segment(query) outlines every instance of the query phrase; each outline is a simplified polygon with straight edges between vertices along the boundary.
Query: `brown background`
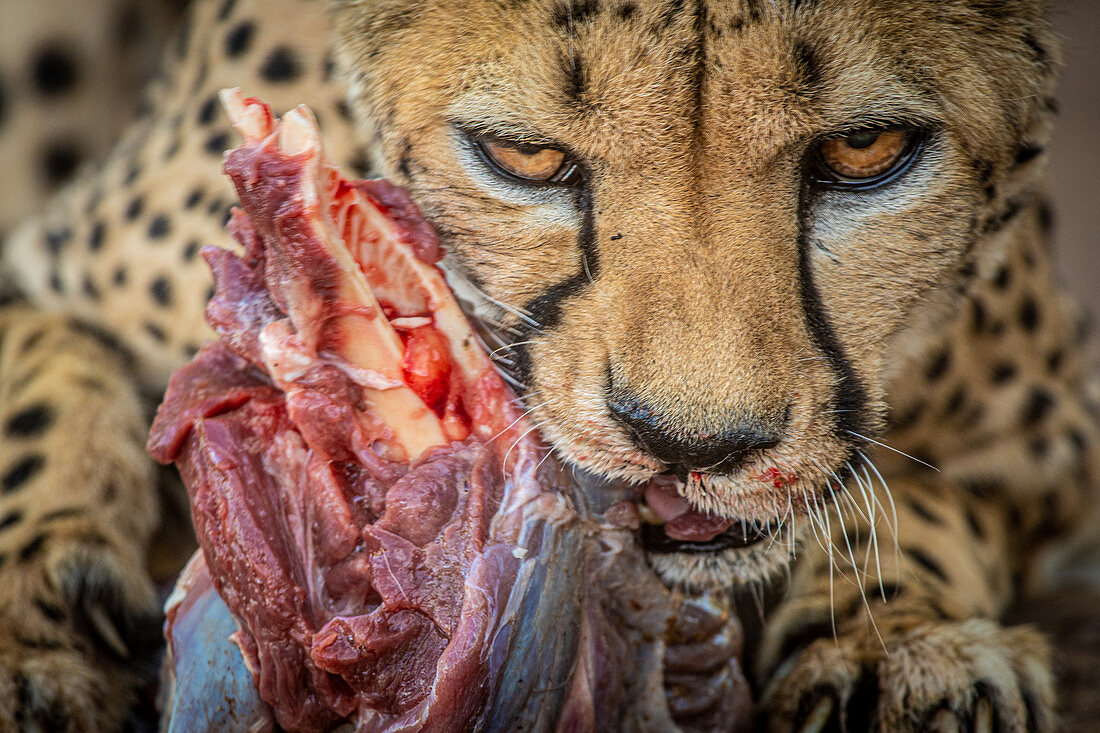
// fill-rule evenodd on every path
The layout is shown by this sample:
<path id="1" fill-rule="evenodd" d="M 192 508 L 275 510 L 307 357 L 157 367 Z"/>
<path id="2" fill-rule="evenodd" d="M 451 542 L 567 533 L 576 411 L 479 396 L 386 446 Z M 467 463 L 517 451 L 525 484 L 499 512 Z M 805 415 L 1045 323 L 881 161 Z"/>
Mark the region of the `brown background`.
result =
<path id="1" fill-rule="evenodd" d="M 1061 113 L 1052 146 L 1048 174 L 1049 188 L 1056 210 L 1055 244 L 1059 269 L 1068 286 L 1087 302 L 1094 319 L 1100 319 L 1100 0 L 1057 0 L 1052 17 L 1054 29 L 1062 37 L 1065 65 L 1059 94 Z"/>

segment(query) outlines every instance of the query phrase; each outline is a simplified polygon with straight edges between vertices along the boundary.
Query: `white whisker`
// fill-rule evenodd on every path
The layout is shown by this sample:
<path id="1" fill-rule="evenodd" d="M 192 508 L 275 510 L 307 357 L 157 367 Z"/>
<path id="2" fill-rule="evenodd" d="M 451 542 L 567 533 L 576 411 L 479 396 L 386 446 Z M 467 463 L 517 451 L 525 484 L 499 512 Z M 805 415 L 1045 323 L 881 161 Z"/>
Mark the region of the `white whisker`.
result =
<path id="1" fill-rule="evenodd" d="M 940 469 L 929 463 L 881 442 L 847 429 L 844 431 L 856 437 L 874 444 L 914 461 L 931 469 L 939 472 Z"/>

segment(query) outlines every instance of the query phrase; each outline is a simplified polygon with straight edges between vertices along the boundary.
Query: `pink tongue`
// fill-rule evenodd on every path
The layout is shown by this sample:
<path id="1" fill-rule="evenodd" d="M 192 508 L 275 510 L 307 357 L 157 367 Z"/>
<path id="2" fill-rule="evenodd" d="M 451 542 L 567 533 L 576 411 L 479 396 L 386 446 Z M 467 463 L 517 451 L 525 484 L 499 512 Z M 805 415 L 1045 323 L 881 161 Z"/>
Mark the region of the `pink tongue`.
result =
<path id="1" fill-rule="evenodd" d="M 691 507 L 687 499 L 679 495 L 676 489 L 680 482 L 673 476 L 657 476 L 646 487 L 645 500 L 649 507 L 665 522 L 664 531 L 669 538 L 684 541 L 707 541 L 725 531 L 733 521 L 707 515 Z"/>

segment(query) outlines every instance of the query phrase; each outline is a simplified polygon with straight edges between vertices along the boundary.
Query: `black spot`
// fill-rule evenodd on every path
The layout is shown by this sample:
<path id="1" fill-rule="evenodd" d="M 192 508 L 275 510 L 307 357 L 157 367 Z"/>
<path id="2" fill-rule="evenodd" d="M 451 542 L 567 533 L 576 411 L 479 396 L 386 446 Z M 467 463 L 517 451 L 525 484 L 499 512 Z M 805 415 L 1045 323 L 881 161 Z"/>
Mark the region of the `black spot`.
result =
<path id="1" fill-rule="evenodd" d="M 224 21 L 228 19 L 233 12 L 237 3 L 237 0 L 224 0 L 224 1 L 219 10 L 218 17 L 217 15 L 219 21 Z"/>
<path id="2" fill-rule="evenodd" d="M 1036 63 L 1041 66 L 1046 67 L 1049 62 L 1048 52 L 1034 35 L 1028 33 L 1022 40 L 1032 52 Z"/>
<path id="3" fill-rule="evenodd" d="M 216 95 L 210 95 L 203 103 L 200 107 L 197 116 L 197 120 L 199 124 L 206 125 L 214 121 L 217 116 L 219 108 L 219 102 Z"/>
<path id="4" fill-rule="evenodd" d="M 921 549 L 912 547 L 903 548 L 903 553 L 912 560 L 927 571 L 942 581 L 948 582 L 948 577 L 946 573 L 939 563 L 932 558 Z"/>
<path id="5" fill-rule="evenodd" d="M 987 311 L 982 299 L 975 297 L 970 301 L 971 319 L 971 329 L 973 333 L 979 334 L 985 329 L 987 322 Z"/>
<path id="6" fill-rule="evenodd" d="M 82 281 L 82 289 L 85 295 L 91 300 L 96 301 L 100 300 L 101 294 L 90 275 L 85 274 Z"/>
<path id="7" fill-rule="evenodd" d="M 140 216 L 144 208 L 144 199 L 140 196 L 135 196 L 129 203 L 124 213 L 125 218 L 129 221 L 133 221 Z"/>
<path id="8" fill-rule="evenodd" d="M 949 350 L 943 348 L 934 353 L 927 363 L 924 373 L 925 379 L 930 382 L 936 381 L 943 377 L 950 367 L 951 361 L 951 355 Z"/>
<path id="9" fill-rule="evenodd" d="M 137 3 L 127 3 L 118 9 L 115 19 L 115 42 L 120 46 L 126 47 L 132 45 L 138 40 L 142 25 L 142 18 Z"/>
<path id="10" fill-rule="evenodd" d="M 35 558 L 41 550 L 47 537 L 44 533 L 37 533 L 19 552 L 18 557 L 20 561 L 26 562 Z"/>
<path id="11" fill-rule="evenodd" d="M 576 102 L 581 101 L 587 86 L 586 70 L 583 61 L 578 54 L 574 52 L 565 64 L 565 76 L 564 91 L 567 98 Z"/>
<path id="12" fill-rule="evenodd" d="M 943 520 L 914 498 L 908 498 L 907 503 L 911 510 L 918 516 L 927 522 L 939 526 L 943 526 Z"/>
<path id="13" fill-rule="evenodd" d="M 908 430 L 918 423 L 926 407 L 926 403 L 919 401 L 906 409 L 897 413 L 892 419 L 891 424 L 894 429 L 900 431 Z"/>
<path id="14" fill-rule="evenodd" d="M 123 179 L 123 184 L 129 186 L 133 184 L 141 173 L 141 167 L 138 163 L 134 162 L 129 167 Z"/>
<path id="15" fill-rule="evenodd" d="M 993 276 L 993 284 L 997 289 L 1004 290 L 1008 288 L 1011 283 L 1012 276 L 1011 269 L 1006 265 L 1001 265 Z"/>
<path id="16" fill-rule="evenodd" d="M 900 595 L 903 591 L 902 587 L 894 583 L 884 581 L 881 584 L 877 583 L 870 583 L 865 587 L 866 595 L 868 600 L 878 600 L 884 602 L 891 600 Z"/>
<path id="17" fill-rule="evenodd" d="M 412 143 L 406 138 L 402 145 L 402 149 L 398 161 L 397 168 L 400 174 L 406 178 L 410 177 L 412 158 Z"/>
<path id="18" fill-rule="evenodd" d="M 121 286 L 125 285 L 128 279 L 128 273 L 127 269 L 124 265 L 120 265 L 115 270 L 112 277 L 113 283 L 117 286 Z"/>
<path id="19" fill-rule="evenodd" d="M 355 177 L 364 178 L 371 176 L 371 162 L 365 149 L 359 147 L 355 152 L 349 161 L 349 167 Z"/>
<path id="20" fill-rule="evenodd" d="M 998 385 L 1003 384 L 1013 379 L 1016 375 L 1017 369 L 1014 364 L 1007 362 L 1000 362 L 994 366 L 991 375 L 993 383 Z"/>
<path id="21" fill-rule="evenodd" d="M 171 161 L 179 151 L 185 142 L 177 136 L 164 150 L 164 161 Z"/>
<path id="22" fill-rule="evenodd" d="M 1035 300 L 1029 296 L 1022 301 L 1018 312 L 1018 319 L 1021 326 L 1028 332 L 1034 332 L 1037 328 L 1039 324 L 1040 316 L 1039 308 Z"/>
<path id="23" fill-rule="evenodd" d="M 1055 397 L 1047 390 L 1041 387 L 1032 387 L 1021 413 L 1021 421 L 1024 427 L 1033 427 L 1049 414 L 1055 403 Z"/>
<path id="24" fill-rule="evenodd" d="M 812 45 L 804 41 L 800 41 L 795 44 L 793 57 L 799 73 L 802 85 L 805 90 L 813 90 L 821 84 L 821 67 L 815 50 Z"/>
<path id="25" fill-rule="evenodd" d="M 599 13 L 599 2 L 595 0 L 570 0 L 558 6 L 552 12 L 552 21 L 555 26 L 568 32 L 573 32 L 576 25 L 584 24 L 593 16 Z"/>
<path id="26" fill-rule="evenodd" d="M 144 329 L 156 342 L 163 343 L 167 341 L 167 335 L 163 328 L 156 324 L 151 322 L 146 322 L 142 325 Z"/>
<path id="27" fill-rule="evenodd" d="M 292 49 L 286 46 L 278 46 L 270 52 L 260 68 L 260 72 L 264 79 L 274 83 L 290 82 L 296 80 L 301 74 L 301 64 Z"/>
<path id="28" fill-rule="evenodd" d="M 962 428 L 973 428 L 980 422 L 985 415 L 985 409 L 981 403 L 972 405 L 963 417 L 961 421 Z"/>
<path id="29" fill-rule="evenodd" d="M 966 396 L 964 387 L 960 386 L 953 390 L 945 404 L 942 417 L 947 418 L 954 416 L 960 411 L 964 404 Z"/>
<path id="30" fill-rule="evenodd" d="M 50 185 L 56 185 L 65 181 L 74 173 L 80 162 L 82 156 L 80 151 L 76 145 L 70 142 L 62 141 L 55 141 L 48 144 L 42 154 L 42 172 L 45 179 Z"/>
<path id="31" fill-rule="evenodd" d="M 1011 200 L 1007 204 L 1004 210 L 987 221 L 982 230 L 982 234 L 988 234 L 1002 230 L 1006 225 L 1021 213 L 1024 209 L 1023 204 L 1017 200 Z"/>
<path id="32" fill-rule="evenodd" d="M 154 300 L 162 307 L 167 307 L 171 305 L 172 299 L 172 289 L 171 284 L 167 278 L 161 276 L 153 280 L 150 284 L 150 292 Z"/>
<path id="33" fill-rule="evenodd" d="M 166 214 L 159 214 L 153 218 L 148 227 L 148 236 L 153 239 L 163 239 L 169 233 L 171 226 L 170 220 Z"/>
<path id="34" fill-rule="evenodd" d="M 1077 452 L 1083 451 L 1087 445 L 1087 439 L 1083 431 L 1077 428 L 1073 428 L 1067 431 L 1067 437 Z"/>
<path id="35" fill-rule="evenodd" d="M 1021 166 L 1036 158 L 1044 152 L 1044 148 L 1040 146 L 1026 144 L 1022 144 L 1018 149 L 1015 155 L 1014 160 L 1015 166 Z"/>
<path id="36" fill-rule="evenodd" d="M 323 60 L 322 68 L 323 76 L 323 80 L 328 83 L 333 78 L 336 68 L 336 63 L 331 54 L 326 54 Z"/>
<path id="37" fill-rule="evenodd" d="M 193 357 L 197 354 L 201 347 L 199 344 L 192 343 L 184 344 L 183 351 L 185 357 L 189 359 Z"/>
<path id="38" fill-rule="evenodd" d="M 1055 214 L 1052 206 L 1049 201 L 1044 199 L 1040 203 L 1038 209 L 1038 214 L 1040 227 L 1043 234 L 1048 235 L 1053 231 L 1055 224 Z"/>
<path id="39" fill-rule="evenodd" d="M 106 228 L 105 222 L 101 221 L 97 221 L 90 231 L 88 239 L 88 246 L 90 250 L 97 251 L 101 249 L 105 240 Z"/>
<path id="40" fill-rule="evenodd" d="M 232 28 L 226 36 L 225 41 L 225 52 L 228 57 L 235 58 L 240 56 L 248 51 L 251 45 L 255 32 L 255 27 L 252 21 L 242 21 Z"/>
<path id="41" fill-rule="evenodd" d="M 981 539 L 985 538 L 985 531 L 982 525 L 970 506 L 965 507 L 964 515 L 971 532 L 976 538 Z"/>
<path id="42" fill-rule="evenodd" d="M 49 253 L 53 256 L 57 256 L 72 237 L 72 231 L 67 227 L 59 229 L 51 229 L 46 232 L 46 246 Z"/>
<path id="43" fill-rule="evenodd" d="M 209 154 L 221 157 L 225 151 L 229 146 L 229 134 L 224 131 L 215 133 L 208 137 L 205 143 L 205 149 Z"/>
<path id="44" fill-rule="evenodd" d="M 5 432 L 9 437 L 26 438 L 39 436 L 51 425 L 54 419 L 54 412 L 48 404 L 39 402 L 23 409 L 12 416 L 6 423 Z"/>
<path id="45" fill-rule="evenodd" d="M 958 272 L 961 279 L 965 281 L 970 281 L 976 274 L 976 266 L 973 260 L 968 260 L 963 263 Z"/>
<path id="46" fill-rule="evenodd" d="M 58 270 L 54 269 L 50 274 L 48 283 L 50 288 L 57 293 L 63 293 L 65 289 L 64 283 Z"/>
<path id="47" fill-rule="evenodd" d="M 353 118 L 351 110 L 346 100 L 341 99 L 334 104 L 335 108 L 339 117 L 346 121 L 350 122 Z"/>
<path id="48" fill-rule="evenodd" d="M 869 537 L 862 535 L 858 526 L 853 526 L 845 530 L 844 535 L 845 543 L 844 547 L 855 549 L 862 545 Z"/>
<path id="49" fill-rule="evenodd" d="M 43 96 L 52 97 L 63 93 L 73 88 L 78 80 L 78 67 L 67 47 L 59 46 L 48 46 L 38 51 L 32 62 L 31 71 L 32 82 L 36 90 Z"/>
<path id="50" fill-rule="evenodd" d="M 184 205 L 185 209 L 193 209 L 200 203 L 204 195 L 202 188 L 196 188 L 190 192 L 185 200 Z"/>
<path id="51" fill-rule="evenodd" d="M 667 30 L 677 18 L 681 16 L 685 6 L 685 0 L 670 0 L 650 27 L 648 28 L 649 32 L 656 35 L 661 34 Z"/>
<path id="52" fill-rule="evenodd" d="M 29 335 L 22 344 L 21 350 L 21 354 L 25 355 L 29 353 L 39 345 L 46 336 L 46 332 L 43 330 L 36 330 Z"/>
<path id="53" fill-rule="evenodd" d="M 1035 458 L 1043 458 L 1048 452 L 1050 447 L 1050 443 L 1049 439 L 1043 436 L 1038 436 L 1028 441 L 1028 449 Z"/>
<path id="54" fill-rule="evenodd" d="M 198 241 L 192 240 L 185 247 L 182 251 L 182 259 L 186 262 L 194 260 L 202 246 Z"/>
<path id="55" fill-rule="evenodd" d="M 133 357 L 116 336 L 101 327 L 73 317 L 68 323 L 69 328 L 75 333 L 92 340 L 99 344 L 106 350 L 111 352 L 124 361 L 128 370 L 133 368 Z"/>
<path id="56" fill-rule="evenodd" d="M 44 467 L 46 462 L 43 454 L 32 453 L 17 461 L 0 479 L 0 491 L 9 492 L 19 489 L 38 474 Z"/>
<path id="57" fill-rule="evenodd" d="M 0 531 L 7 529 L 16 524 L 22 521 L 24 516 L 23 512 L 19 510 L 15 510 L 3 516 L 0 520 Z"/>
<path id="58" fill-rule="evenodd" d="M 626 21 L 633 17 L 636 13 L 637 9 L 637 5 L 633 2 L 625 2 L 617 10 L 617 15 L 621 20 Z"/>
<path id="59" fill-rule="evenodd" d="M 1021 256 L 1027 269 L 1034 269 L 1038 263 L 1035 252 L 1033 250 L 1030 246 L 1026 246 L 1022 251 Z"/>

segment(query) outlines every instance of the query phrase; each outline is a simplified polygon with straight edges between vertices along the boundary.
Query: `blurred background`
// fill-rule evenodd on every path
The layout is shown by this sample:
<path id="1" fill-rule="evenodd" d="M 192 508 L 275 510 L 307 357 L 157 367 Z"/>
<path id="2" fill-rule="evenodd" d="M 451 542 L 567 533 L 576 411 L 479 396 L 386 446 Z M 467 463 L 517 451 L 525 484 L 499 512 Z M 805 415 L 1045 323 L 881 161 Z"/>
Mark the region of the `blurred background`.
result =
<path id="1" fill-rule="evenodd" d="M 1062 38 L 1065 64 L 1060 90 L 1061 116 L 1055 132 L 1048 172 L 1049 185 L 1056 212 L 1055 227 L 1056 258 L 1062 276 L 1071 289 L 1085 300 L 1094 318 L 1100 321 L 1100 0 L 1057 0 L 1052 16 L 1053 26 Z"/>

